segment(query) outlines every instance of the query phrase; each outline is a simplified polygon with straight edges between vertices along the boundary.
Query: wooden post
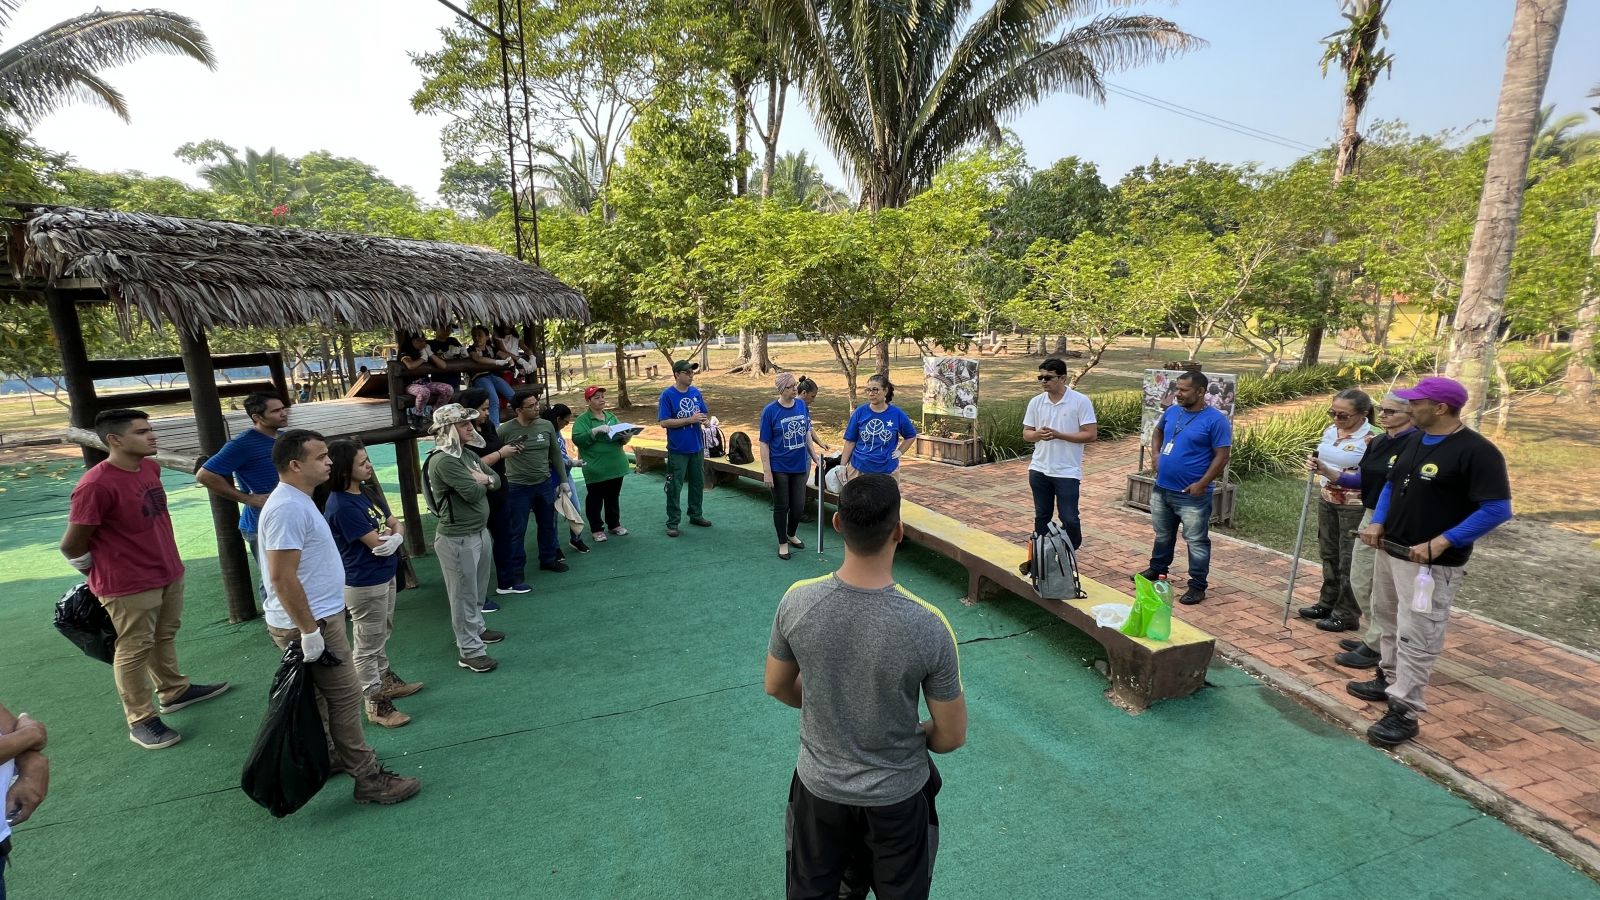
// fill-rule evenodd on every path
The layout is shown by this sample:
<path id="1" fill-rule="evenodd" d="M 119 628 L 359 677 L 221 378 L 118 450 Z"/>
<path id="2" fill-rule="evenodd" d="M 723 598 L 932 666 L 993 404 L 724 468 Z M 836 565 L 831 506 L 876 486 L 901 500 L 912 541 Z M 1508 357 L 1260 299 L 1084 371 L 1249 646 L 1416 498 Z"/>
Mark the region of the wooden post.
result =
<path id="1" fill-rule="evenodd" d="M 236 623 L 256 618 L 261 614 L 256 606 L 257 589 L 251 576 L 244 543 L 238 530 L 239 514 L 237 504 L 208 492 L 218 550 L 218 560 L 228 604 L 230 621 Z M 227 432 L 206 335 L 202 332 L 191 334 L 175 324 L 191 396 L 191 400 L 202 454 L 207 457 L 218 452 L 227 441 Z"/>
<path id="2" fill-rule="evenodd" d="M 407 549 L 413 557 L 425 556 L 427 552 L 427 545 L 422 524 L 422 511 L 418 502 L 418 496 L 422 483 L 422 473 L 417 439 L 413 437 L 395 442 L 396 457 L 406 538 Z"/>
<path id="3" fill-rule="evenodd" d="M 69 421 L 72 426 L 92 430 L 98 407 L 93 378 L 89 371 L 89 360 L 76 305 L 56 289 L 46 289 L 46 304 L 62 359 L 62 370 L 69 401 Z M 99 450 L 84 446 L 82 453 L 86 469 L 107 458 L 107 454 Z"/>
<path id="4" fill-rule="evenodd" d="M 269 378 L 273 383 L 281 401 L 288 405 L 292 405 L 294 399 L 290 394 L 288 381 L 283 361 L 283 354 L 274 352 L 268 354 L 268 360 Z"/>

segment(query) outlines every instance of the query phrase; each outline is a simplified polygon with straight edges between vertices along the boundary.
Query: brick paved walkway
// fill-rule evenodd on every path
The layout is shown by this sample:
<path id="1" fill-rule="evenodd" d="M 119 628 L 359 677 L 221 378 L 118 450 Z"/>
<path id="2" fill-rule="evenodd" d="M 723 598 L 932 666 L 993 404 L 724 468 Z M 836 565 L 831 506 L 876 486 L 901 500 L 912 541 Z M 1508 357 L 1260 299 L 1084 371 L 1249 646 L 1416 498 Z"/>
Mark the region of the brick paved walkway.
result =
<path id="1" fill-rule="evenodd" d="M 1453 613 L 1446 649 L 1435 673 L 1419 740 L 1399 749 L 1401 758 L 1458 787 L 1479 802 L 1595 871 L 1600 865 L 1600 659 L 1468 613 Z M 1281 623 L 1290 562 L 1288 555 L 1213 532 L 1212 572 L 1206 604 L 1179 608 L 1178 615 L 1217 637 L 1220 656 L 1253 671 L 1354 729 L 1364 730 L 1382 711 L 1345 693 L 1344 682 L 1372 675 L 1341 668 L 1331 662 L 1340 638 L 1292 615 L 1287 629 Z M 1137 440 L 1129 439 L 1089 447 L 1080 507 L 1086 536 L 1081 565 L 1085 575 L 1110 585 L 1126 585 L 1128 574 L 1147 565 L 1152 536 L 1147 514 L 1122 507 L 1126 475 L 1136 467 Z M 1000 536 L 1024 542 L 1031 528 L 1031 498 L 1026 482 L 1027 459 L 964 469 L 911 460 L 902 471 L 907 498 Z M 1315 602 L 1320 584 L 1320 565 L 1301 563 L 1295 607 Z M 1182 542 L 1174 572 L 1183 569 Z"/>

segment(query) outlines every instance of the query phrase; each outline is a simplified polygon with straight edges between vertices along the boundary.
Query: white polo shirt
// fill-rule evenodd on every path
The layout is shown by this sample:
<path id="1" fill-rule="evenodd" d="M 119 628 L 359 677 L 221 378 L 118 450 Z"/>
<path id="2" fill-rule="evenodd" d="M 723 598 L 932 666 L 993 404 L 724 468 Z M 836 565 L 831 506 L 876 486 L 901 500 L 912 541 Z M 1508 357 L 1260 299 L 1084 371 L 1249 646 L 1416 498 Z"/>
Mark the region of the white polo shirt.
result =
<path id="1" fill-rule="evenodd" d="M 1030 400 L 1023 419 L 1024 426 L 1037 429 L 1047 427 L 1057 432 L 1066 433 L 1080 431 L 1087 425 L 1096 423 L 1092 400 L 1069 387 L 1059 401 L 1052 402 L 1047 392 L 1041 393 Z M 1035 442 L 1029 469 L 1051 477 L 1081 479 L 1084 444 L 1057 439 Z"/>

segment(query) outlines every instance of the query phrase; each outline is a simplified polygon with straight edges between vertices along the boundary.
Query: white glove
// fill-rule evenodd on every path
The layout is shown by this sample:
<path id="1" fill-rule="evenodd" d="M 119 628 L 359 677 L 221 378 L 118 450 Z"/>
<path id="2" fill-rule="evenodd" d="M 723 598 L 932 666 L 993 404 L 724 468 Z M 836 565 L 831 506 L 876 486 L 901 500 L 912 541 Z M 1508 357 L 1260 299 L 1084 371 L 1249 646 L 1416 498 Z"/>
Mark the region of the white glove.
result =
<path id="1" fill-rule="evenodd" d="M 304 663 L 311 663 L 320 658 L 325 649 L 325 641 L 319 628 L 310 633 L 301 633 L 301 646 Z"/>
<path id="2" fill-rule="evenodd" d="M 434 355 L 430 347 L 425 346 L 421 351 L 421 358 L 424 362 L 432 359 Z"/>
<path id="3" fill-rule="evenodd" d="M 68 564 L 81 573 L 86 574 L 92 569 L 93 565 L 92 553 L 87 552 L 78 557 L 68 559 Z"/>
<path id="4" fill-rule="evenodd" d="M 381 540 L 380 544 L 371 551 L 375 556 L 382 557 L 388 557 L 393 555 L 399 550 L 402 545 L 404 540 L 403 535 L 397 534 L 391 534 Z"/>
<path id="5" fill-rule="evenodd" d="M 558 486 L 558 493 L 561 494 L 571 496 L 571 487 L 568 483 L 563 483 Z"/>

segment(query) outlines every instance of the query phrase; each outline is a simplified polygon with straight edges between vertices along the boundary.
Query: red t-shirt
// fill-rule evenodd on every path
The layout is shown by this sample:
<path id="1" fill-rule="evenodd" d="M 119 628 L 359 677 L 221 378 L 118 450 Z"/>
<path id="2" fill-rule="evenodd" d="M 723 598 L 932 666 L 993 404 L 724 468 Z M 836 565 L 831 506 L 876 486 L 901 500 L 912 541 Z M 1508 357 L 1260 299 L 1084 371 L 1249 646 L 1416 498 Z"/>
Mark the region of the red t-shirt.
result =
<path id="1" fill-rule="evenodd" d="M 71 524 L 96 526 L 89 543 L 94 562 L 87 581 L 97 597 L 121 597 L 167 586 L 185 572 L 177 548 L 159 467 L 150 459 L 142 459 L 138 472 L 129 472 L 104 461 L 89 469 L 72 493 L 69 520 Z"/>

